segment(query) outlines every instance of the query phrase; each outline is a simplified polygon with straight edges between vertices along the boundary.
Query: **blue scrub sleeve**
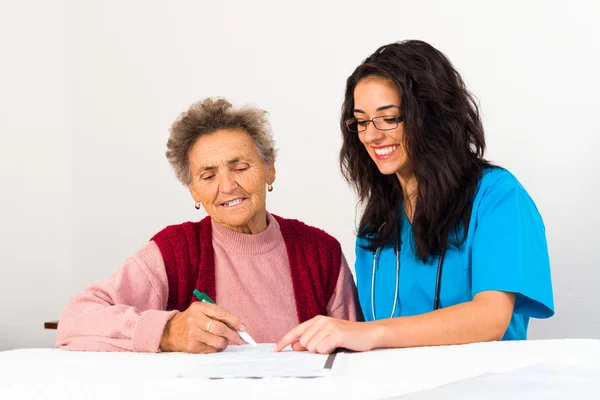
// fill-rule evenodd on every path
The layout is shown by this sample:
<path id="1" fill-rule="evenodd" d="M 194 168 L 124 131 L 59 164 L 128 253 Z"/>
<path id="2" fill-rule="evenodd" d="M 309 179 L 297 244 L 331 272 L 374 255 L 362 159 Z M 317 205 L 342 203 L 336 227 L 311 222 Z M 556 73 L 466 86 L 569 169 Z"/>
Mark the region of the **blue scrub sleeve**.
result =
<path id="1" fill-rule="evenodd" d="M 477 209 L 477 225 L 473 236 L 472 253 L 472 295 L 491 290 L 516 293 L 516 297 L 514 313 L 535 318 L 548 318 L 554 314 L 554 308 L 549 257 L 544 224 L 535 204 L 523 187 L 513 179 L 503 180 L 485 189 Z"/>

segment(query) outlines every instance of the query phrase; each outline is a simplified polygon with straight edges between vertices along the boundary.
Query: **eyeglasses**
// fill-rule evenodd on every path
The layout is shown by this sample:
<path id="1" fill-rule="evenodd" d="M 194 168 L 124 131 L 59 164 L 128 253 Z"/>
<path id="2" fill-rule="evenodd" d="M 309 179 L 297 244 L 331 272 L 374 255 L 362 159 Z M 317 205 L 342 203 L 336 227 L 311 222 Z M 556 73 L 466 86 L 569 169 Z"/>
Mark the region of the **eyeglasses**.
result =
<path id="1" fill-rule="evenodd" d="M 369 120 L 353 118 L 346 120 L 345 124 L 351 132 L 362 132 L 367 130 L 368 124 L 372 122 L 376 129 L 385 131 L 386 130 L 392 130 L 398 127 L 399 123 L 403 122 L 404 118 L 403 116 L 398 117 L 396 116 L 382 116 L 378 117 L 375 117 Z"/>

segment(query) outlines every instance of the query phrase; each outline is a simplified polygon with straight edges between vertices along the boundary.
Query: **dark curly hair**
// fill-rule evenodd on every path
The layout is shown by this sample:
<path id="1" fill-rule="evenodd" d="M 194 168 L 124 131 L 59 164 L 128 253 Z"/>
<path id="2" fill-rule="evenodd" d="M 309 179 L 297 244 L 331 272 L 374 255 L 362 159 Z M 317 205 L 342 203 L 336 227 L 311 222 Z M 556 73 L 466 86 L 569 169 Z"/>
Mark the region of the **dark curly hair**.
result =
<path id="1" fill-rule="evenodd" d="M 382 46 L 360 64 L 347 80 L 340 124 L 343 136 L 343 143 L 340 153 L 340 166 L 345 179 L 355 188 L 364 207 L 358 230 L 358 237 L 369 239 L 369 249 L 391 245 L 399 233 L 398 220 L 403 194 L 399 181 L 395 175 L 385 175 L 380 172 L 355 132 L 349 130 L 344 122 L 354 116 L 354 90 L 359 81 L 368 77 L 380 77 L 390 80 L 397 87 L 401 101 L 401 111 L 404 118 L 404 147 L 412 164 L 417 184 L 417 196 L 412 225 L 416 255 L 426 263 L 429 256 L 439 255 L 447 243 L 459 247 L 466 238 L 472 205 L 472 197 L 484 168 L 493 166 L 483 158 L 485 148 L 484 132 L 477 103 L 467 90 L 459 73 L 444 54 L 423 41 L 409 40 Z"/>

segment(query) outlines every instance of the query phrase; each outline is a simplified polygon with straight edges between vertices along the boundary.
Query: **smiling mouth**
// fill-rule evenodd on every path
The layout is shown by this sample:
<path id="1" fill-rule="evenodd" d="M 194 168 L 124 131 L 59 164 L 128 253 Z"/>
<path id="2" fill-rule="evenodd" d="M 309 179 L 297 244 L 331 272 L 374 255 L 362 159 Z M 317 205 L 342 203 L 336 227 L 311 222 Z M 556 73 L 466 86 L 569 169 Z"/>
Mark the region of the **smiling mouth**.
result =
<path id="1" fill-rule="evenodd" d="M 233 207 L 240 204 L 241 203 L 246 199 L 242 198 L 238 198 L 222 203 L 221 202 L 221 206 L 228 207 Z"/>
<path id="2" fill-rule="evenodd" d="M 399 146 L 397 145 L 392 145 L 388 146 L 376 148 L 373 148 L 374 152 L 378 159 L 379 158 L 386 158 L 388 157 L 397 150 Z"/>

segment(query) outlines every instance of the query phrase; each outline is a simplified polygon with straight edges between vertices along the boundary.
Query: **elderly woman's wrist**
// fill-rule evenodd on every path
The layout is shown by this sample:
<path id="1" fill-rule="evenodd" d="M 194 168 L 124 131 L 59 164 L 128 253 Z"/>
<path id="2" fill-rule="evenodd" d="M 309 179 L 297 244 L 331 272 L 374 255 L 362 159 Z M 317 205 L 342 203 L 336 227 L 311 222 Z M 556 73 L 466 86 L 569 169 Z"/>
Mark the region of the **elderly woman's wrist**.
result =
<path id="1" fill-rule="evenodd" d="M 159 350 L 166 352 L 176 351 L 172 338 L 173 337 L 172 333 L 173 323 L 175 319 L 180 313 L 179 310 L 172 315 L 170 317 L 167 321 L 164 327 L 159 345 Z"/>
<path id="2" fill-rule="evenodd" d="M 170 334 L 170 320 L 165 326 L 165 328 L 162 334 L 161 340 L 159 345 L 159 349 L 164 352 L 166 352 L 171 351 Z"/>

